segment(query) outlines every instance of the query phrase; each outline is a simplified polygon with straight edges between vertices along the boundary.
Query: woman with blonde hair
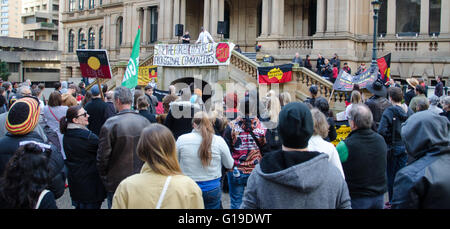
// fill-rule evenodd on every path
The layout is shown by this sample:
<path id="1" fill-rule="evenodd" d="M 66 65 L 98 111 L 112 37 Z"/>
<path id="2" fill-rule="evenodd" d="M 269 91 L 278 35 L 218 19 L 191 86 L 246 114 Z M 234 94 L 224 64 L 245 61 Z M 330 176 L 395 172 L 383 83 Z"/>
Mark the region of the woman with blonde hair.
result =
<path id="1" fill-rule="evenodd" d="M 339 170 L 344 178 L 345 180 L 345 177 L 338 153 L 335 147 L 332 143 L 325 141 L 324 138 L 328 137 L 329 125 L 327 119 L 323 113 L 316 108 L 312 108 L 311 112 L 314 124 L 314 129 L 313 136 L 309 139 L 308 143 L 308 147 L 307 147 L 309 151 L 315 151 L 327 154 L 329 156 L 328 161 L 332 164 L 336 166 Z"/>
<path id="2" fill-rule="evenodd" d="M 278 135 L 278 128 L 277 130 L 278 122 L 278 117 L 281 110 L 281 107 L 279 98 L 274 94 L 273 94 L 269 97 L 268 98 L 266 107 L 268 112 L 269 117 L 269 121 L 263 122 L 265 126 L 268 130 L 270 134 L 268 136 L 268 144 L 270 147 L 270 151 L 275 151 L 281 149 L 281 142 Z"/>
<path id="3" fill-rule="evenodd" d="M 191 133 L 181 135 L 176 142 L 178 158 L 182 172 L 197 182 L 202 191 L 205 209 L 222 209 L 221 198 L 221 181 L 222 173 L 221 169 L 222 163 L 226 169 L 231 169 L 234 162 L 228 147 L 225 141 L 222 137 L 215 135 L 213 126 L 206 112 L 196 112 L 192 121 L 193 129 Z"/>
<path id="4" fill-rule="evenodd" d="M 147 209 L 151 208 L 180 209 L 203 209 L 204 207 L 201 190 L 195 182 L 190 178 L 182 174 L 180 166 L 177 159 L 176 153 L 175 140 L 170 130 L 166 127 L 160 124 L 152 124 L 143 130 L 137 146 L 137 154 L 141 160 L 145 162 L 141 170 L 140 174 L 133 175 L 123 180 L 119 185 L 114 195 L 112 209 Z"/>
<path id="5" fill-rule="evenodd" d="M 345 113 L 345 117 L 348 121 L 348 115 L 351 109 L 353 104 L 361 104 L 363 103 L 362 96 L 360 92 L 356 90 L 352 91 L 350 100 L 351 104 L 346 107 Z"/>
<path id="6" fill-rule="evenodd" d="M 280 105 L 282 109 L 286 104 L 287 104 L 291 102 L 292 102 L 292 100 L 291 96 L 289 92 L 283 92 L 279 95 Z"/>

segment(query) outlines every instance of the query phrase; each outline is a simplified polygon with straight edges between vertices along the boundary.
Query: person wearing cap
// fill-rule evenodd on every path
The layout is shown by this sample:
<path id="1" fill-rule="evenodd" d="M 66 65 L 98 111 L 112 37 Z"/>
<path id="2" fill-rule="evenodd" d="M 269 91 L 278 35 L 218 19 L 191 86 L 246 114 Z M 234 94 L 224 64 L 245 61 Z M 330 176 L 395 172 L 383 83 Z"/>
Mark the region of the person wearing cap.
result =
<path id="1" fill-rule="evenodd" d="M 86 104 L 84 109 L 86 110 L 89 115 L 89 122 L 88 129 L 95 133 L 98 137 L 99 136 L 101 128 L 106 121 L 111 115 L 107 110 L 108 110 L 108 106 L 106 102 L 101 98 L 99 86 L 98 85 L 94 85 L 91 89 L 92 96 L 93 96 L 91 101 Z"/>
<path id="2" fill-rule="evenodd" d="M 415 92 L 415 87 L 420 84 L 419 83 L 417 79 L 411 78 L 409 78 L 406 80 L 408 85 L 408 91 L 404 94 L 405 104 L 409 106 L 412 99 L 416 95 Z"/>
<path id="3" fill-rule="evenodd" d="M 414 161 L 410 163 L 396 174 L 392 204 L 392 209 L 450 209 L 450 203 L 450 140 L 449 136 L 450 132 L 450 121 L 444 117 L 438 115 L 430 111 L 422 111 L 411 116 L 404 124 L 401 131 L 401 136 L 406 148 L 407 153 Z"/>
<path id="4" fill-rule="evenodd" d="M 421 101 L 425 103 L 429 106 L 429 102 L 426 96 L 425 95 L 425 88 L 421 85 L 416 85 L 415 90 L 416 95 L 415 97 L 411 99 L 409 107 L 415 112 L 417 112 L 417 104 Z"/>
<path id="5" fill-rule="evenodd" d="M 391 104 L 387 98 L 387 90 L 383 82 L 379 79 L 377 79 L 377 80 L 367 86 L 367 89 L 374 95 L 368 99 L 365 103 L 369 108 L 372 113 L 373 117 L 374 125 L 373 127 L 375 132 L 378 128 L 379 124 L 381 117 L 384 111 L 387 107 L 391 106 Z"/>
<path id="6" fill-rule="evenodd" d="M 341 161 L 348 186 L 351 199 L 352 209 L 382 209 L 384 205 L 384 195 L 387 191 L 386 162 L 386 158 L 387 146 L 383 137 L 371 129 L 372 128 L 373 118 L 371 111 L 366 105 L 360 104 L 354 104 L 349 114 L 349 124 L 352 131 L 345 140 L 339 142 L 336 148 L 338 152 Z"/>
<path id="7" fill-rule="evenodd" d="M 45 144 L 44 140 L 39 135 L 37 132 L 33 131 L 38 126 L 40 113 L 40 107 L 38 98 L 27 96 L 19 99 L 11 106 L 4 123 L 7 131 L 6 135 L 0 138 L 0 174 L 3 174 L 6 165 L 19 147 L 26 142 L 29 141 L 37 142 L 42 145 L 51 150 L 50 161 L 49 167 L 51 180 L 48 189 L 53 192 L 56 199 L 57 199 L 63 195 L 65 187 L 65 177 L 63 172 L 64 162 L 62 156 L 58 151 L 54 145 Z"/>
<path id="8" fill-rule="evenodd" d="M 248 180 L 241 207 L 243 209 L 290 209 L 350 209 L 351 202 L 347 185 L 339 169 L 328 161 L 329 156 L 323 153 L 307 150 L 308 142 L 314 131 L 314 125 L 311 113 L 305 104 L 298 102 L 292 102 L 283 107 L 279 115 L 279 122 L 278 129 L 283 147 L 278 151 L 267 153 L 262 159 L 260 163 L 256 165 Z"/>

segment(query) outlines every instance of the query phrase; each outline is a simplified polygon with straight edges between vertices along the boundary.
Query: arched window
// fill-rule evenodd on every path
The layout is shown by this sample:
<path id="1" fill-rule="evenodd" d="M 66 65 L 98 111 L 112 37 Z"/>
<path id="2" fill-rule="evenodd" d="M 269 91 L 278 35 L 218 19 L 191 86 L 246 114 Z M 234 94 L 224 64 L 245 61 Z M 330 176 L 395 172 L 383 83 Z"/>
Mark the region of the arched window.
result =
<path id="1" fill-rule="evenodd" d="M 74 51 L 74 34 L 73 30 L 70 30 L 68 36 L 68 52 L 71 53 Z"/>
<path id="2" fill-rule="evenodd" d="M 429 31 L 430 35 L 435 34 L 437 34 L 436 35 L 440 33 L 441 19 L 441 0 L 430 0 L 429 7 Z"/>
<path id="3" fill-rule="evenodd" d="M 119 17 L 117 21 L 117 29 L 116 27 L 117 32 L 116 37 L 117 37 L 118 45 L 119 46 L 122 44 L 123 38 L 122 39 L 123 35 L 123 18 L 121 17 Z"/>
<path id="4" fill-rule="evenodd" d="M 101 26 L 99 30 L 99 49 L 102 49 L 103 47 L 103 26 Z"/>
<path id="5" fill-rule="evenodd" d="M 83 10 L 84 8 L 84 1 L 86 0 L 79 0 L 79 10 Z"/>
<path id="6" fill-rule="evenodd" d="M 93 9 L 95 7 L 94 0 L 89 0 L 89 9 Z"/>
<path id="7" fill-rule="evenodd" d="M 397 34 L 407 36 L 414 36 L 420 32 L 420 22 L 421 4 L 421 0 L 396 0 L 396 30 Z"/>
<path id="8" fill-rule="evenodd" d="M 158 22 L 158 8 L 156 7 L 151 7 L 150 10 L 150 43 L 153 43 L 157 41 Z"/>
<path id="9" fill-rule="evenodd" d="M 91 28 L 89 29 L 88 38 L 88 49 L 95 49 L 95 33 L 93 28 Z"/>
<path id="10" fill-rule="evenodd" d="M 81 30 L 83 29 L 79 29 L 78 34 L 78 49 L 85 49 L 85 35 L 83 31 Z"/>
<path id="11" fill-rule="evenodd" d="M 378 28 L 378 34 L 381 35 L 385 36 L 387 32 L 387 9 L 388 1 L 390 0 L 381 0 L 381 6 L 379 11 Z"/>
<path id="12" fill-rule="evenodd" d="M 71 12 L 75 10 L 75 5 L 76 7 L 75 2 L 77 0 L 69 0 L 69 12 Z"/>

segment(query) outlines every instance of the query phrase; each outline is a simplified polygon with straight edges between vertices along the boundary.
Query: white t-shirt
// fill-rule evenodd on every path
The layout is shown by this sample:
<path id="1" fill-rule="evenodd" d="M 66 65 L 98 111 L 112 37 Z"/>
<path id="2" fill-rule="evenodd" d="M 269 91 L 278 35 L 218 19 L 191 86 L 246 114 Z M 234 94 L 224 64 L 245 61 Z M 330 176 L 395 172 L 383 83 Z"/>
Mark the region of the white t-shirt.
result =
<path id="1" fill-rule="evenodd" d="M 345 180 L 345 177 L 341 162 L 339 156 L 339 155 L 335 147 L 332 143 L 325 141 L 322 137 L 318 135 L 314 135 L 309 139 L 308 143 L 308 147 L 307 147 L 309 151 L 316 151 L 318 152 L 327 154 L 329 157 L 329 162 L 338 168 L 342 175 Z"/>
<path id="2" fill-rule="evenodd" d="M 201 32 L 199 35 L 199 37 L 196 43 L 215 43 L 214 40 L 209 32 L 205 30 L 206 31 Z"/>

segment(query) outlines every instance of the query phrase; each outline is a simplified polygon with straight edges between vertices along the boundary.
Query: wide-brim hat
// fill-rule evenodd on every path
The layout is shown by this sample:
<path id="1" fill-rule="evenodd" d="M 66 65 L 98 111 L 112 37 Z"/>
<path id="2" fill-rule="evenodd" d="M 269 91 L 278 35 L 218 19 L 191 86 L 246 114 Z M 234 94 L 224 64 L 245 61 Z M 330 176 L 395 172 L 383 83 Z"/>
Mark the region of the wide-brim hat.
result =
<path id="1" fill-rule="evenodd" d="M 367 88 L 371 93 L 380 97 L 386 97 L 387 95 L 387 90 L 382 81 L 378 80 L 377 80 L 367 86 Z"/>
<path id="2" fill-rule="evenodd" d="M 34 130 L 39 121 L 40 109 L 39 99 L 32 97 L 25 97 L 16 101 L 11 107 L 7 115 L 5 124 L 6 130 L 10 133 L 14 135 L 24 135 L 29 133 Z"/>
<path id="3" fill-rule="evenodd" d="M 409 85 L 414 88 L 418 85 L 419 85 L 419 83 L 417 79 L 413 78 L 409 78 L 406 80 Z"/>

